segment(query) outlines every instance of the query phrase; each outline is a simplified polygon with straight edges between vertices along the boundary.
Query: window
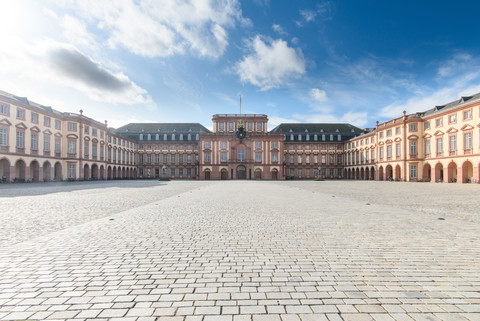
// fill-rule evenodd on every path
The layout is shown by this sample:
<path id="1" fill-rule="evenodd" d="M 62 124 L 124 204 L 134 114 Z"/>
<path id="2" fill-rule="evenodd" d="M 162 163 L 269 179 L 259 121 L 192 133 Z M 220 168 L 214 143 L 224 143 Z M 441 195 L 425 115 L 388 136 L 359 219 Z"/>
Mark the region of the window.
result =
<path id="1" fill-rule="evenodd" d="M 222 141 L 220 144 L 220 146 L 222 149 L 226 149 L 227 147 L 227 142 Z"/>
<path id="2" fill-rule="evenodd" d="M 24 120 L 25 118 L 25 111 L 23 109 L 17 108 L 17 119 L 19 119 Z"/>
<path id="3" fill-rule="evenodd" d="M 443 125 L 443 123 L 442 118 L 438 118 L 437 120 L 436 118 L 436 127 L 439 127 Z"/>
<path id="4" fill-rule="evenodd" d="M 430 121 L 426 121 L 425 124 L 425 129 L 430 129 Z"/>
<path id="5" fill-rule="evenodd" d="M 401 132 L 401 127 L 396 127 L 396 134 L 400 134 Z"/>
<path id="6" fill-rule="evenodd" d="M 302 164 L 302 156 L 300 155 L 298 155 L 297 160 L 297 164 Z"/>
<path id="7" fill-rule="evenodd" d="M 96 128 L 92 128 L 92 135 L 96 137 L 97 135 L 97 129 Z"/>
<path id="8" fill-rule="evenodd" d="M 6 128 L 0 128 L 0 146 L 7 146 L 8 144 L 8 129 Z"/>
<path id="9" fill-rule="evenodd" d="M 306 164 L 310 164 L 310 155 L 306 155 L 305 160 Z"/>
<path id="10" fill-rule="evenodd" d="M 68 125 L 68 130 L 71 131 L 77 131 L 77 124 L 72 122 L 69 122 Z"/>
<path id="11" fill-rule="evenodd" d="M 262 154 L 260 153 L 255 153 L 255 161 L 257 162 L 261 162 L 261 158 Z"/>
<path id="12" fill-rule="evenodd" d="M 262 130 L 262 123 L 260 122 L 258 123 L 257 124 L 257 130 Z"/>
<path id="13" fill-rule="evenodd" d="M 302 169 L 298 169 L 297 172 L 298 177 L 302 177 Z"/>
<path id="14" fill-rule="evenodd" d="M 245 159 L 244 151 L 245 150 L 241 149 L 240 150 L 239 149 L 237 153 L 238 157 L 238 161 L 244 161 Z"/>
<path id="15" fill-rule="evenodd" d="M 31 122 L 34 123 L 38 124 L 38 114 L 36 113 L 32 113 L 31 116 Z"/>
<path id="16" fill-rule="evenodd" d="M 16 147 L 19 148 L 24 148 L 24 132 L 22 131 L 17 131 L 16 136 L 17 139 L 16 143 Z"/>
<path id="17" fill-rule="evenodd" d="M 97 157 L 97 145 L 96 143 L 92 143 L 92 155 L 93 157 Z"/>
<path id="18" fill-rule="evenodd" d="M 4 104 L 0 104 L 0 114 L 4 115 L 8 115 L 9 113 L 9 105 Z"/>
<path id="19" fill-rule="evenodd" d="M 443 143 L 442 138 L 437 138 L 436 142 L 437 148 L 437 153 L 442 153 L 443 151 Z"/>
<path id="20" fill-rule="evenodd" d="M 183 177 L 183 168 L 180 168 L 179 171 L 179 177 Z"/>
<path id="21" fill-rule="evenodd" d="M 187 155 L 187 164 L 191 164 L 191 159 L 192 161 L 191 155 Z"/>
<path id="22" fill-rule="evenodd" d="M 278 153 L 272 153 L 272 162 L 276 162 L 274 163 L 278 162 Z"/>
<path id="23" fill-rule="evenodd" d="M 71 154 L 75 154 L 76 152 L 76 141 L 74 140 L 69 140 L 68 143 L 68 153 Z"/>
<path id="24" fill-rule="evenodd" d="M 205 153 L 204 156 L 204 161 L 207 163 L 211 162 L 211 153 Z"/>
<path id="25" fill-rule="evenodd" d="M 204 141 L 204 148 L 210 148 L 211 147 L 211 143 L 206 141 L 205 143 Z"/>
<path id="26" fill-rule="evenodd" d="M 329 157 L 329 164 L 334 164 L 334 157 L 335 156 L 331 155 Z"/>
<path id="27" fill-rule="evenodd" d="M 181 153 L 181 155 L 179 155 L 179 164 L 183 164 L 184 162 L 184 157 Z"/>
<path id="28" fill-rule="evenodd" d="M 456 135 L 453 135 L 449 137 L 450 143 L 449 150 L 452 151 L 456 151 Z"/>
<path id="29" fill-rule="evenodd" d="M 401 156 L 401 145 L 402 144 L 398 143 L 396 145 L 396 156 L 399 157 Z"/>
<path id="30" fill-rule="evenodd" d="M 317 164 L 318 164 L 318 155 L 314 155 L 314 163 Z"/>
<path id="31" fill-rule="evenodd" d="M 147 164 L 151 164 L 151 155 L 149 154 L 147 154 L 146 164 L 147 162 Z"/>
<path id="32" fill-rule="evenodd" d="M 167 164 L 167 156 L 165 153 L 163 156 L 163 164 Z"/>
<path id="33" fill-rule="evenodd" d="M 140 154 L 139 157 L 139 163 L 142 164 L 143 164 L 143 154 Z"/>
<path id="34" fill-rule="evenodd" d="M 430 154 L 431 147 L 430 146 L 430 140 L 425 140 L 425 153 L 426 155 Z"/>
<path id="35" fill-rule="evenodd" d="M 410 144 L 410 155 L 416 155 L 417 153 L 417 145 L 416 141 L 411 141 Z"/>
<path id="36" fill-rule="evenodd" d="M 389 129 L 387 131 L 387 137 L 392 135 L 392 131 L 393 130 Z"/>
<path id="37" fill-rule="evenodd" d="M 84 143 L 84 153 L 85 157 L 88 157 L 89 153 L 89 144 L 86 140 Z"/>
<path id="38" fill-rule="evenodd" d="M 290 163 L 290 164 L 294 164 L 294 155 L 290 155 L 289 159 Z"/>
<path id="39" fill-rule="evenodd" d="M 374 161 L 375 159 L 375 152 L 373 149 L 371 152 L 371 161 Z"/>
<path id="40" fill-rule="evenodd" d="M 31 136 L 31 149 L 35 151 L 39 150 L 38 149 L 38 134 L 36 133 L 32 133 Z"/>
<path id="41" fill-rule="evenodd" d="M 55 153 L 58 154 L 60 153 L 61 149 L 60 150 L 61 146 L 61 142 L 60 138 L 56 137 L 55 140 Z"/>
<path id="42" fill-rule="evenodd" d="M 44 135 L 44 150 L 45 152 L 49 152 L 50 150 L 50 135 Z"/>
<path id="43" fill-rule="evenodd" d="M 262 147 L 262 143 L 260 142 L 255 142 L 255 148 L 257 149 L 261 149 Z"/>
<path id="44" fill-rule="evenodd" d="M 342 155 L 338 155 L 337 158 L 337 164 L 342 164 Z M 368 157 L 367 155 L 367 159 L 368 161 Z M 368 151 L 367 154 L 368 156 Z"/>
<path id="45" fill-rule="evenodd" d="M 233 130 L 233 122 L 229 122 L 228 126 L 229 124 L 229 130 Z"/>
<path id="46" fill-rule="evenodd" d="M 455 123 L 456 121 L 456 116 L 454 113 L 453 115 L 449 115 L 449 123 Z"/>
<path id="47" fill-rule="evenodd" d="M 61 121 L 59 120 L 55 120 L 55 129 L 60 130 L 61 130 Z"/>
<path id="48" fill-rule="evenodd" d="M 410 165 L 410 178 L 412 179 L 416 179 L 417 175 L 417 166 L 415 165 Z"/>
<path id="49" fill-rule="evenodd" d="M 171 155 L 171 164 L 175 164 L 176 159 L 175 161 L 175 155 Z"/>
<path id="50" fill-rule="evenodd" d="M 48 117 L 44 116 L 44 126 L 49 127 L 50 127 L 51 121 L 50 117 Z"/>
<path id="51" fill-rule="evenodd" d="M 463 116 L 464 114 L 464 120 L 467 120 L 472 118 L 472 115 L 471 110 L 466 110 L 468 111 L 464 111 Z"/>
<path id="52" fill-rule="evenodd" d="M 379 137 L 382 138 L 383 138 L 384 135 L 382 130 L 379 134 Z"/>
<path id="53" fill-rule="evenodd" d="M 224 130 L 224 123 L 222 122 L 220 123 L 219 124 L 219 130 Z"/>
<path id="54" fill-rule="evenodd" d="M 392 147 L 393 146 L 389 145 L 387 147 L 387 158 L 391 158 L 392 156 Z"/>
<path id="55" fill-rule="evenodd" d="M 187 168 L 187 177 L 191 177 L 191 168 Z"/>
<path id="56" fill-rule="evenodd" d="M 175 170 L 173 167 L 171 170 L 171 177 L 174 177 L 175 175 Z"/>
<path id="57" fill-rule="evenodd" d="M 330 141 L 333 141 L 333 134 L 330 134 Z"/>
<path id="58" fill-rule="evenodd" d="M 155 164 L 159 164 L 160 160 L 160 155 L 159 154 L 155 154 Z"/>
<path id="59" fill-rule="evenodd" d="M 417 124 L 415 123 L 409 125 L 409 130 L 410 132 L 414 132 L 417 131 Z"/>
<path id="60" fill-rule="evenodd" d="M 384 155 L 384 147 L 382 147 L 384 146 L 380 147 L 380 159 L 383 159 Z"/>
<path id="61" fill-rule="evenodd" d="M 222 152 L 220 156 L 221 156 L 221 162 L 227 162 L 227 154 L 226 152 Z"/>
<path id="62" fill-rule="evenodd" d="M 337 136 L 337 140 L 340 141 L 341 141 L 341 134 L 338 134 Z"/>
<path id="63" fill-rule="evenodd" d="M 467 150 L 471 149 L 472 145 L 471 143 L 472 141 L 472 134 L 470 133 L 465 133 L 464 136 L 464 149 Z"/>
<path id="64" fill-rule="evenodd" d="M 323 164 L 327 163 L 326 162 L 326 155 L 322 155 L 321 158 L 322 165 Z"/>
<path id="65" fill-rule="evenodd" d="M 68 167 L 68 178 L 71 179 L 75 179 L 75 164 L 69 164 Z"/>
<path id="66" fill-rule="evenodd" d="M 298 141 L 301 141 L 302 139 L 302 135 L 300 134 L 298 134 Z"/>

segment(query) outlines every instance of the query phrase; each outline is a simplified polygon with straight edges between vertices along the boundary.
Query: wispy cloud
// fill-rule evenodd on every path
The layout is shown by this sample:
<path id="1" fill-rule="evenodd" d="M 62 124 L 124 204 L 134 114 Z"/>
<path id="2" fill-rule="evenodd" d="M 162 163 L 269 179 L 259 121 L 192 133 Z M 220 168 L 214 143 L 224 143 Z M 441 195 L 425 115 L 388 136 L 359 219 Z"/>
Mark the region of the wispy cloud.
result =
<path id="1" fill-rule="evenodd" d="M 284 36 L 289 34 L 283 29 L 283 27 L 277 24 L 273 24 L 272 27 L 273 31 L 274 31 L 280 35 L 283 35 Z"/>
<path id="2" fill-rule="evenodd" d="M 247 43 L 250 53 L 235 65 L 235 72 L 239 75 L 242 82 L 250 83 L 258 87 L 263 91 L 282 86 L 286 83 L 293 77 L 297 77 L 305 73 L 305 62 L 301 50 L 289 47 L 286 41 L 279 39 L 275 40 L 271 39 L 265 39 L 258 35 Z"/>
<path id="3" fill-rule="evenodd" d="M 227 29 L 234 27 L 237 22 L 243 25 L 250 25 L 252 21 L 243 17 L 240 2 L 236 0 L 220 0 L 216 1 L 200 0 L 168 1 L 139 1 L 128 0 L 116 2 L 114 6 L 107 0 L 84 1 L 64 0 L 56 3 L 75 14 L 75 22 L 71 17 L 69 23 L 77 23 L 82 20 L 102 30 L 107 37 L 106 41 L 112 48 L 123 47 L 135 54 L 148 57 L 163 57 L 190 52 L 206 57 L 218 58 L 224 53 L 228 44 L 228 36 Z"/>
<path id="4" fill-rule="evenodd" d="M 323 2 L 325 3 L 318 4 L 312 9 L 301 9 L 299 12 L 300 16 L 300 20 L 296 21 L 296 24 L 301 27 L 305 24 L 307 23 L 314 22 L 318 19 L 326 19 L 331 9 L 331 5 L 330 2 Z"/>

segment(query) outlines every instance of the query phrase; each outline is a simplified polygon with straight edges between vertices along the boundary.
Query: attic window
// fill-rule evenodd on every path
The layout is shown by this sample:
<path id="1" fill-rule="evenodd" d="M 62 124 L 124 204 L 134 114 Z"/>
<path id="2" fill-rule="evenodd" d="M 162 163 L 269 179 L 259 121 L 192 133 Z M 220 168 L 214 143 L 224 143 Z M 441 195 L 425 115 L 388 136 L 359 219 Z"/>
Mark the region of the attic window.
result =
<path id="1" fill-rule="evenodd" d="M 291 129 L 288 131 L 291 133 L 294 131 Z"/>
<path id="2" fill-rule="evenodd" d="M 323 129 L 319 129 L 321 130 L 319 131 L 323 133 L 325 131 Z"/>
<path id="3" fill-rule="evenodd" d="M 354 133 L 354 129 L 352 127 L 351 132 Z"/>
<path id="4" fill-rule="evenodd" d="M 308 129 L 305 129 L 306 134 L 308 131 Z"/>
<path id="5" fill-rule="evenodd" d="M 336 130 L 337 134 L 339 131 L 337 128 Z"/>

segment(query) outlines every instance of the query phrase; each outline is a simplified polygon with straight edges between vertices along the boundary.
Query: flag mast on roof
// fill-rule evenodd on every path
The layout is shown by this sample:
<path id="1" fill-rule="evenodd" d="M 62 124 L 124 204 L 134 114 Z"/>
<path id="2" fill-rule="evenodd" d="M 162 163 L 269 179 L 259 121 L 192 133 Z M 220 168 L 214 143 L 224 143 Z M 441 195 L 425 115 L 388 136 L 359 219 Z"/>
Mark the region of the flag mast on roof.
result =
<path id="1" fill-rule="evenodd" d="M 242 102 L 241 98 L 241 94 L 240 97 L 240 116 L 241 114 L 241 105 Z"/>

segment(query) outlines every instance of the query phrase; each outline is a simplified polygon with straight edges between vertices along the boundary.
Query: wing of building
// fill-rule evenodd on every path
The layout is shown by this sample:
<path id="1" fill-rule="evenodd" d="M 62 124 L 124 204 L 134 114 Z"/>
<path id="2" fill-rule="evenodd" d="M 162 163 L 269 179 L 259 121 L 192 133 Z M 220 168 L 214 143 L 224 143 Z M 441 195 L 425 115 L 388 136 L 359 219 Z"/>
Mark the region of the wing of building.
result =
<path id="1" fill-rule="evenodd" d="M 269 131 L 267 114 L 217 114 L 212 117 L 212 132 L 200 123 L 131 123 L 116 129 L 108 127 L 106 122 L 101 122 L 88 117 L 82 113 L 62 112 L 0 90 L 0 175 L 3 182 L 45 181 L 55 180 L 138 179 L 158 178 L 171 179 L 356 179 L 408 181 L 455 182 L 478 182 L 480 178 L 480 93 L 466 97 L 413 114 L 405 114 L 383 123 L 377 123 L 375 128 L 362 129 L 346 123 L 283 123 Z"/>

